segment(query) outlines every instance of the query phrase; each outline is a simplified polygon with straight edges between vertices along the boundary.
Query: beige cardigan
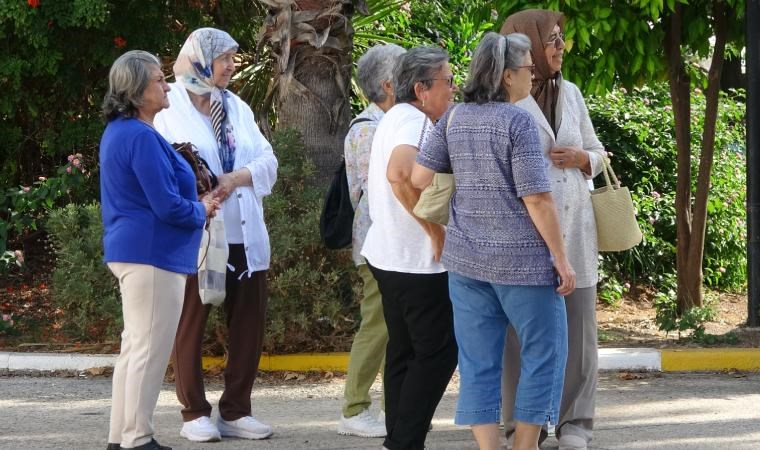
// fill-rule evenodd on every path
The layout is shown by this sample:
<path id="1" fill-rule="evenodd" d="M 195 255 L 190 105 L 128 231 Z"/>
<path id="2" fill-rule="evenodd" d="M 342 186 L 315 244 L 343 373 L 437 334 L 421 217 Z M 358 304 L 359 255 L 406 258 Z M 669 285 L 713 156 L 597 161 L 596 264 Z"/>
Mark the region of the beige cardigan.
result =
<path id="1" fill-rule="evenodd" d="M 562 106 L 562 114 L 556 140 L 552 129 L 538 105 L 531 95 L 515 104 L 530 112 L 536 122 L 543 151 L 547 161 L 548 175 L 552 185 L 552 191 L 558 212 L 569 261 L 576 272 L 578 289 L 594 286 L 598 281 L 598 252 L 596 228 L 587 180 L 597 175 L 602 171 L 604 150 L 594 131 L 584 100 L 577 86 L 564 79 L 558 103 Z M 561 169 L 551 164 L 548 156 L 550 149 L 556 146 L 573 146 L 581 148 L 588 152 L 593 175 L 589 177 L 578 169 Z"/>

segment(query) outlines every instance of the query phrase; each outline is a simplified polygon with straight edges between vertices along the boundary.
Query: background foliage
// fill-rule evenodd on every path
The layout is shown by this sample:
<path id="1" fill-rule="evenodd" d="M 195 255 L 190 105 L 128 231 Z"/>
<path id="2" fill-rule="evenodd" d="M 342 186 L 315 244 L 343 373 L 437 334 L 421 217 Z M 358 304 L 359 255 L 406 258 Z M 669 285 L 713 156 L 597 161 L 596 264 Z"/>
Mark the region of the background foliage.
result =
<path id="1" fill-rule="evenodd" d="M 618 253 L 602 253 L 602 271 L 604 278 L 600 288 L 600 296 L 612 302 L 619 299 L 620 287 L 627 283 L 654 286 L 665 292 L 671 289 L 675 270 L 675 222 L 674 195 L 676 179 L 675 143 L 670 100 L 666 85 L 662 83 L 631 90 L 617 89 L 603 96 L 591 96 L 587 100 L 590 113 L 600 139 L 612 154 L 613 167 L 625 185 L 629 186 L 638 212 L 639 223 L 645 237 L 643 242 L 629 251 Z M 713 173 L 705 249 L 705 286 L 715 289 L 740 291 L 746 287 L 746 225 L 745 196 L 746 184 L 744 144 L 745 134 L 745 100 L 742 91 L 723 95 L 720 103 L 716 139 L 716 155 Z M 693 140 L 698 140 L 701 133 L 705 97 L 693 91 L 692 100 L 695 110 L 693 118 Z M 603 178 L 597 177 L 594 184 L 601 186 Z"/>
<path id="2" fill-rule="evenodd" d="M 156 2 L 137 0 L 79 0 L 71 2 L 8 0 L 0 3 L 0 90 L 0 227 L 0 270 L 16 267 L 12 250 L 20 249 L 24 238 L 46 223 L 52 234 L 58 258 L 53 288 L 55 297 L 72 321 L 70 332 L 76 335 L 113 334 L 118 330 L 118 309 L 112 304 L 93 305 L 95 296 L 108 296 L 113 277 L 100 265 L 87 265 L 84 260 L 100 262 L 95 245 L 100 242 L 93 206 L 63 208 L 50 215 L 50 210 L 69 203 L 86 204 L 97 199 L 97 146 L 103 127 L 99 109 L 110 63 L 125 50 L 140 48 L 157 53 L 170 64 L 190 30 L 207 25 L 227 29 L 241 45 L 239 70 L 233 88 L 251 103 L 259 118 L 277 119 L 258 110 L 272 75 L 266 64 L 266 50 L 255 46 L 265 10 L 257 0 L 172 0 Z M 354 61 L 370 46 L 382 41 L 405 45 L 440 45 L 449 51 L 456 82 L 463 84 L 472 52 L 484 31 L 498 31 L 506 15 L 531 6 L 562 10 L 567 16 L 568 53 L 562 72 L 585 91 L 592 116 L 600 138 L 614 154 L 613 164 L 633 193 L 646 241 L 624 254 L 603 254 L 600 297 L 613 304 L 630 286 L 647 285 L 657 288 L 663 328 L 682 326 L 671 321 L 675 230 L 674 220 L 675 150 L 670 100 L 664 83 L 663 32 L 657 21 L 677 0 L 638 0 L 626 3 L 566 0 L 521 3 L 515 0 L 368 0 L 370 16 L 355 15 Z M 274 259 L 270 273 L 270 313 L 266 347 L 268 351 L 346 349 L 357 322 L 355 301 L 359 284 L 347 252 L 329 252 L 319 244 L 316 227 L 322 194 L 302 182 L 315 169 L 302 155 L 297 134 L 285 131 L 272 138 L 281 167 L 275 193 L 265 201 Z M 743 290 L 746 286 L 744 187 L 743 94 L 737 91 L 721 98 L 706 244 L 705 283 L 713 289 Z M 709 53 L 708 0 L 690 0 L 687 35 L 689 66 L 699 86 L 705 78 L 696 63 Z M 695 90 L 692 136 L 697 149 L 705 98 Z M 74 262 L 87 272 L 75 275 L 93 283 L 89 288 L 74 285 L 64 274 Z M 65 170 L 72 165 L 67 156 L 79 153 L 88 173 Z M 357 111 L 365 105 L 354 85 L 352 104 Z M 741 26 L 734 26 L 731 33 L 740 35 Z M 735 54 L 739 43 L 728 48 Z M 80 240 L 82 249 L 70 244 Z M 218 317 L 210 327 L 219 328 Z M 643 82 L 647 87 L 630 89 Z"/>

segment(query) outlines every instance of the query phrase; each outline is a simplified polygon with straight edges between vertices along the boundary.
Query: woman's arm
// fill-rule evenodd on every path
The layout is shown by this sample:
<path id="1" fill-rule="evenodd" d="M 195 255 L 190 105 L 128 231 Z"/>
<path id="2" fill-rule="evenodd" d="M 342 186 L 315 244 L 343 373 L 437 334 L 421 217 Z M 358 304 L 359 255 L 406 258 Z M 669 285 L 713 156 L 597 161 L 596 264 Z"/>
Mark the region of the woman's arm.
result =
<path id="1" fill-rule="evenodd" d="M 420 190 L 423 190 L 428 187 L 431 183 L 434 176 L 436 172 L 431 169 L 419 164 L 420 163 L 415 162 L 412 171 L 411 178 L 411 182 L 414 187 Z"/>
<path id="2" fill-rule="evenodd" d="M 445 235 L 445 228 L 441 225 L 426 221 L 414 215 L 413 210 L 420 198 L 421 190 L 416 188 L 412 183 L 411 178 L 412 171 L 417 153 L 417 149 L 413 146 L 404 144 L 396 147 L 392 150 L 387 169 L 386 176 L 391 186 L 394 195 L 411 216 L 421 225 L 423 229 L 430 238 L 432 243 L 435 261 L 439 261 L 442 252 Z"/>
<path id="3" fill-rule="evenodd" d="M 144 192 L 151 209 L 162 221 L 176 226 L 188 228 L 199 228 L 203 226 L 209 210 L 213 211 L 213 201 L 209 199 L 206 205 L 201 202 L 188 200 L 180 195 L 175 174 L 160 138 L 152 132 L 144 132 L 136 136 L 133 145 L 131 165 Z"/>
<path id="4" fill-rule="evenodd" d="M 553 264 L 560 277 L 560 285 L 556 291 L 563 296 L 572 293 L 575 288 L 576 275 L 567 258 L 555 205 L 550 192 L 526 195 L 522 199 L 534 224 L 547 245 L 553 256 Z"/>

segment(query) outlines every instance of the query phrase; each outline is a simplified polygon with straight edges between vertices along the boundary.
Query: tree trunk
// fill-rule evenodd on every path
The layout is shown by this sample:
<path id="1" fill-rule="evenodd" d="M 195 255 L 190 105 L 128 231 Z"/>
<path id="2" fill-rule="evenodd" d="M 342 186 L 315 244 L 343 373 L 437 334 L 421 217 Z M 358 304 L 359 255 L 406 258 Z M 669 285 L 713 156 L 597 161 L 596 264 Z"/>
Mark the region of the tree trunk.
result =
<path id="1" fill-rule="evenodd" d="M 347 132 L 351 113 L 348 91 L 350 86 L 351 66 L 351 52 L 341 55 L 304 45 L 292 49 L 291 57 L 295 63 L 294 79 L 304 86 L 306 90 L 290 90 L 280 97 L 278 104 L 278 127 L 298 129 L 302 135 L 305 150 L 316 166 L 315 183 L 321 186 L 327 186 L 343 154 L 344 139 Z"/>
<path id="2" fill-rule="evenodd" d="M 677 178 L 675 203 L 676 215 L 677 243 L 677 297 L 679 312 L 686 311 L 695 304 L 695 299 L 701 300 L 701 284 L 695 285 L 694 267 L 689 265 L 689 252 L 692 222 L 691 207 L 691 171 L 690 122 L 690 78 L 685 69 L 681 52 L 683 4 L 677 3 L 675 10 L 669 18 L 669 25 L 666 29 L 666 46 L 670 92 L 674 115 L 677 155 Z"/>
<path id="3" fill-rule="evenodd" d="M 268 42 L 276 59 L 275 75 L 271 85 L 270 94 L 277 92 L 278 127 L 296 129 L 302 134 L 305 151 L 316 167 L 314 182 L 322 187 L 327 185 L 343 153 L 343 143 L 351 114 L 349 102 L 353 44 L 353 29 L 351 21 L 355 8 L 366 10 L 363 0 L 262 0 L 269 8 L 269 13 L 265 21 L 259 42 Z"/>
<path id="4" fill-rule="evenodd" d="M 702 269 L 703 265 L 707 212 L 707 204 L 709 193 L 711 172 L 713 168 L 715 135 L 720 89 L 720 83 L 727 33 L 727 13 L 725 4 L 721 2 L 713 2 L 714 33 L 716 38 L 713 55 L 708 75 L 708 85 L 705 92 L 706 102 L 700 159 L 695 199 L 691 239 L 689 246 L 688 267 L 688 280 L 691 292 L 699 292 L 698 296 L 693 297 L 693 306 L 702 306 L 701 288 L 703 279 Z"/>

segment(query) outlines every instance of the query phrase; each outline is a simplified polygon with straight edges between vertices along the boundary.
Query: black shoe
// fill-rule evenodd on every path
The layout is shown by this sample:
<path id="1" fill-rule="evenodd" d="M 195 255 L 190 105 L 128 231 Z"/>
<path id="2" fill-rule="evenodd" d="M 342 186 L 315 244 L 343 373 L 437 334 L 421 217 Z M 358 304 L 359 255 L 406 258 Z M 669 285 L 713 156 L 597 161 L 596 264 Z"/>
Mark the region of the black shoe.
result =
<path id="1" fill-rule="evenodd" d="M 120 445 L 117 443 L 108 443 L 107 445 L 107 449 L 105 450 L 120 450 Z"/>
<path id="2" fill-rule="evenodd" d="M 151 439 L 151 441 L 147 443 L 133 448 L 132 450 L 172 450 L 172 448 L 167 446 L 163 446 L 158 443 L 155 439 Z M 122 447 L 119 449 L 129 450 Z"/>

